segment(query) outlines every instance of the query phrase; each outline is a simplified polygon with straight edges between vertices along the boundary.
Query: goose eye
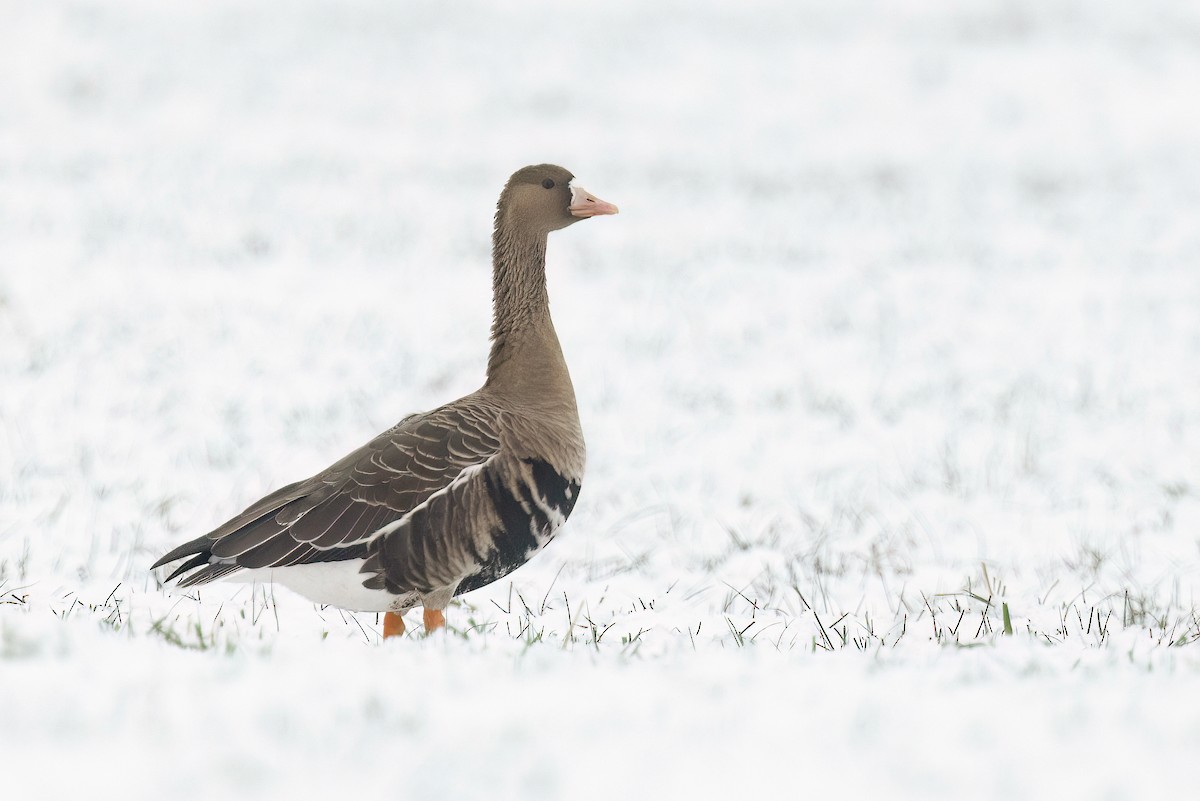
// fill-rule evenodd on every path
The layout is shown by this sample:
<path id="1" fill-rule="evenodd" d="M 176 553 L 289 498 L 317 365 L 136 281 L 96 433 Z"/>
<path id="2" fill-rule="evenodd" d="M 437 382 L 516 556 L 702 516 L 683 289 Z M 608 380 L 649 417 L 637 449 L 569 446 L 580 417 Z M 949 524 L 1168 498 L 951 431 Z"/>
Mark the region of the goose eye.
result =
<path id="1" fill-rule="evenodd" d="M 555 187 L 555 182 L 551 179 L 547 178 L 542 181 L 542 186 L 546 189 L 551 189 Z"/>

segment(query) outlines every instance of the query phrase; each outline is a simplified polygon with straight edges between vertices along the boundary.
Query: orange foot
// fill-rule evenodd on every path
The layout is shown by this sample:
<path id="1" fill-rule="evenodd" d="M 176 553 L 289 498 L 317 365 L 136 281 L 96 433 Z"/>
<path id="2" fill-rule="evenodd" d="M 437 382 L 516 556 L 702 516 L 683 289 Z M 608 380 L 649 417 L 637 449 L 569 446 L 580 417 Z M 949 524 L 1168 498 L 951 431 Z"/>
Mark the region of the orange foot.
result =
<path id="1" fill-rule="evenodd" d="M 430 633 L 445 626 L 445 618 L 443 612 L 440 610 L 424 608 L 423 613 L 424 624 L 426 632 Z"/>
<path id="2" fill-rule="evenodd" d="M 402 615 L 397 612 L 385 612 L 383 624 L 383 639 L 396 636 L 402 636 L 405 632 L 405 626 Z"/>

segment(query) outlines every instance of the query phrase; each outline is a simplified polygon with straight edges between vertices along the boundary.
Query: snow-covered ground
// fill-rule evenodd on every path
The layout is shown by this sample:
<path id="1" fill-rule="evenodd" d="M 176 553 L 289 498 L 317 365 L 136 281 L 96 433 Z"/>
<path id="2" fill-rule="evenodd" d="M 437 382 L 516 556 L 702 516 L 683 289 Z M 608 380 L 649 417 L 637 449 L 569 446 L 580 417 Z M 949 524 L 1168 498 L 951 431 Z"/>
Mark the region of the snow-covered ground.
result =
<path id="1" fill-rule="evenodd" d="M 1200 720 L 1200 5 L 1170 2 L 717 3 L 149 2 L 0 3 L 0 794 L 17 798 L 351 797 L 544 799 L 808 797 L 1138 799 L 1194 796 Z M 564 534 L 536 563 L 452 607 L 448 634 L 379 643 L 376 618 L 315 607 L 283 590 L 234 584 L 169 595 L 146 569 L 165 549 L 209 529 L 270 489 L 314 472 L 403 416 L 473 390 L 481 381 L 489 320 L 489 233 L 494 199 L 511 170 L 541 160 L 559 162 L 623 212 L 553 236 L 549 258 L 553 312 L 576 384 L 590 455 L 583 496 Z"/>

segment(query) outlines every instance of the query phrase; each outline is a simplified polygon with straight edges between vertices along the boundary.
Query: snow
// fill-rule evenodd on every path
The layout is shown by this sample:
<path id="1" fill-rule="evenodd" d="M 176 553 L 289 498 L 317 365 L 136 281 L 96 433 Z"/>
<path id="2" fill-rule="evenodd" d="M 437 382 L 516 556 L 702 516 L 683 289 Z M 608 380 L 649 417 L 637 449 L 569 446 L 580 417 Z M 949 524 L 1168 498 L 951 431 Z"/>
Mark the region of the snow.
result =
<path id="1" fill-rule="evenodd" d="M 1169 2 L 810 3 L 398 4 L 377 0 L 180 4 L 84 1 L 12 5 L 0 30 L 0 726 L 0 785 L 26 798 L 360 794 L 538 799 L 636 797 L 1142 798 L 1187 796 L 1200 739 L 1197 586 L 1200 575 L 1200 82 L 1200 8 Z M 532 564 L 448 610 L 449 634 L 379 643 L 376 616 L 316 607 L 281 588 L 226 583 L 191 594 L 166 594 L 146 568 L 165 550 L 218 524 L 267 491 L 316 471 L 406 415 L 473 390 L 482 377 L 489 320 L 488 235 L 497 191 L 519 165 L 560 162 L 622 214 L 580 223 L 550 239 L 551 304 L 578 394 L 590 458 L 581 498 L 562 535 Z"/>

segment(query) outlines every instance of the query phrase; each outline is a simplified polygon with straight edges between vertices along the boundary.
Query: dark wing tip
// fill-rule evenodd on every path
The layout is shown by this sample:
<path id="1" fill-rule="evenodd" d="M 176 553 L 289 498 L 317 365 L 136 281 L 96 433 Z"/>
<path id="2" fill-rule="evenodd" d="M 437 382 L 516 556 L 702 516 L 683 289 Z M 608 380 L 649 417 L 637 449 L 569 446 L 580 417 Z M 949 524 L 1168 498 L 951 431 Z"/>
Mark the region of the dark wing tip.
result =
<path id="1" fill-rule="evenodd" d="M 164 584 L 169 582 L 184 573 L 196 567 L 208 564 L 212 554 L 208 552 L 202 552 L 185 562 L 165 578 Z"/>
<path id="2" fill-rule="evenodd" d="M 169 551 L 149 567 L 151 571 L 157 567 L 161 567 L 166 564 L 193 554 L 206 553 L 212 554 L 212 540 L 208 537 L 197 537 L 196 540 L 191 540 Z"/>
<path id="3" fill-rule="evenodd" d="M 212 557 L 212 549 L 213 540 L 206 535 L 187 542 L 170 551 L 154 563 L 149 569 L 153 570 L 183 557 L 192 556 L 167 576 L 163 583 L 168 583 L 176 578 L 189 571 L 209 564 Z M 194 575 L 183 580 L 180 586 L 187 586 L 183 583 L 196 576 Z"/>
<path id="4" fill-rule="evenodd" d="M 170 551 L 155 562 L 150 569 L 155 569 L 182 557 L 203 553 L 207 555 L 211 555 L 212 540 L 206 536 L 202 536 L 181 545 Z"/>

